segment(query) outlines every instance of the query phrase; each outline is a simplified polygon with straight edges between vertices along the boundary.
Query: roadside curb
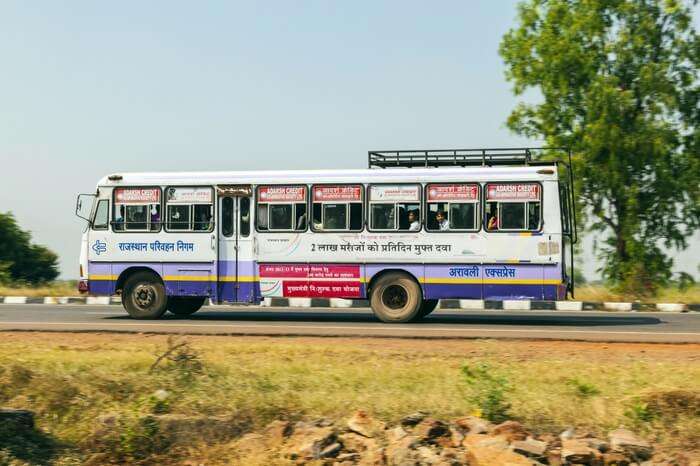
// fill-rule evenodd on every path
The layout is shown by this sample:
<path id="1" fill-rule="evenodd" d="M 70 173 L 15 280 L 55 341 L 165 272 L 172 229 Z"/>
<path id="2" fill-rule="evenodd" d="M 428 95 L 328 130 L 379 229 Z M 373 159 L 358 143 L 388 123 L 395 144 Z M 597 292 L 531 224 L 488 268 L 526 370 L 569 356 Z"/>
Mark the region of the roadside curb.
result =
<path id="1" fill-rule="evenodd" d="M 700 312 L 700 304 L 668 303 L 602 302 L 568 301 L 510 300 L 481 300 L 459 299 L 444 299 L 439 302 L 438 309 L 464 310 L 545 311 L 558 311 L 562 312 L 581 311 L 634 312 L 642 311 L 671 312 Z M 368 308 L 370 303 L 366 300 L 350 300 L 335 298 L 266 298 L 259 305 L 263 307 L 324 308 Z M 0 304 L 59 304 L 115 305 L 121 303 L 120 297 L 98 297 L 94 296 L 80 297 L 36 297 L 14 296 L 0 296 Z"/>

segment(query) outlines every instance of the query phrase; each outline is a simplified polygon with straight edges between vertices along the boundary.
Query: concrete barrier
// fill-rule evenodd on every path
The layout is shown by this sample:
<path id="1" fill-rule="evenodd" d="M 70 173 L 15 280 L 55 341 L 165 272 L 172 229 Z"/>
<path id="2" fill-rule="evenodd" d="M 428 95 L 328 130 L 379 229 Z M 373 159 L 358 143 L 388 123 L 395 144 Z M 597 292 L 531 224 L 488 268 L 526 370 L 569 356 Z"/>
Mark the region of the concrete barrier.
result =
<path id="1" fill-rule="evenodd" d="M 531 310 L 531 302 L 528 300 L 503 300 L 502 303 L 503 310 Z"/>

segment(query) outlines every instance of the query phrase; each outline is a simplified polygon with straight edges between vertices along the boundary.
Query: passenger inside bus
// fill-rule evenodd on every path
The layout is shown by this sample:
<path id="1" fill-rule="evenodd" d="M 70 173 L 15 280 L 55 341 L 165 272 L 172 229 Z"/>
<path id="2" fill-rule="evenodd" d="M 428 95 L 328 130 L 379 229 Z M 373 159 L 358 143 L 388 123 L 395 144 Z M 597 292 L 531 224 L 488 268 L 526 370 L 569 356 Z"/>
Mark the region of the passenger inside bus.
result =
<path id="1" fill-rule="evenodd" d="M 419 231 L 421 227 L 418 215 L 418 211 L 416 210 L 411 210 L 408 214 L 408 218 L 409 226 L 408 230 L 411 231 Z"/>
<path id="2" fill-rule="evenodd" d="M 208 206 L 195 206 L 196 214 L 195 219 L 194 230 L 199 231 L 209 231 L 211 224 L 211 215 L 209 211 L 210 207 Z"/>
<path id="3" fill-rule="evenodd" d="M 441 210 L 436 213 L 435 219 L 437 223 L 438 229 L 441 231 L 446 231 L 450 229 L 450 225 L 448 219 L 447 221 L 446 215 L 444 211 Z"/>
<path id="4" fill-rule="evenodd" d="M 120 205 L 114 222 L 114 230 L 116 231 L 120 231 L 124 230 L 124 205 Z"/>
<path id="5" fill-rule="evenodd" d="M 498 220 L 498 211 L 496 203 L 488 203 L 489 211 L 487 214 L 487 231 L 495 231 L 499 229 Z"/>

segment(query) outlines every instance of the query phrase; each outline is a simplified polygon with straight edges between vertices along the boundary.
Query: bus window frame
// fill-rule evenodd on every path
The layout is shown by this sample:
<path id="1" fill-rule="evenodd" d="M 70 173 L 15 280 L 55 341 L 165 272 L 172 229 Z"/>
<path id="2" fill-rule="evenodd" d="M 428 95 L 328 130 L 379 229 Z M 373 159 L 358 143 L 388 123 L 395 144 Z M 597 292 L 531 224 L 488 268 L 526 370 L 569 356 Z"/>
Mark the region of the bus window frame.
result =
<path id="1" fill-rule="evenodd" d="M 310 189 L 308 184 L 298 183 L 294 184 L 263 184 L 255 186 L 255 196 L 254 209 L 255 213 L 254 217 L 255 231 L 259 233 L 276 233 L 280 234 L 303 233 L 309 231 L 310 216 Z M 305 228 L 303 229 L 280 230 L 278 229 L 272 230 L 269 228 L 270 222 L 270 211 L 268 206 L 267 213 L 268 230 L 260 230 L 258 227 L 258 220 L 259 192 L 260 188 L 266 188 L 268 187 L 306 187 L 305 198 L 306 214 L 307 216 Z M 302 204 L 302 202 L 262 202 L 266 205 L 275 204 L 291 204 L 293 207 L 293 217 L 296 217 L 296 204 Z"/>
<path id="2" fill-rule="evenodd" d="M 383 182 L 381 183 L 368 183 L 365 185 L 366 193 L 366 213 L 365 218 L 367 230 L 369 232 L 384 233 L 407 233 L 414 234 L 422 232 L 424 229 L 424 212 L 420 212 L 420 229 L 416 231 L 395 229 L 372 229 L 371 208 L 372 203 L 370 193 L 372 186 L 418 186 L 419 200 L 415 201 L 418 205 L 420 210 L 424 210 L 424 198 L 423 193 L 424 187 L 423 183 L 401 183 Z M 406 204 L 414 202 L 399 201 L 394 202 L 374 201 L 374 203 L 381 204 L 394 204 L 395 214 L 396 216 L 397 204 Z M 395 217 L 395 225 L 397 224 L 398 218 Z"/>
<path id="3" fill-rule="evenodd" d="M 308 219 L 309 221 L 307 226 L 314 233 L 360 233 L 364 231 L 367 226 L 367 211 L 365 190 L 367 186 L 363 183 L 323 183 L 310 185 L 309 191 L 310 207 L 306 207 L 310 214 Z M 328 203 L 345 204 L 347 207 L 347 221 L 348 229 L 317 230 L 313 226 L 313 207 L 314 203 L 313 196 L 313 189 L 316 187 L 323 187 L 326 186 L 341 186 L 360 187 L 361 201 L 359 202 L 349 202 L 338 201 L 330 202 Z M 350 212 L 351 214 L 350 204 L 360 204 L 362 208 L 362 227 L 358 230 L 349 229 L 350 223 Z M 322 207 L 322 222 L 324 215 Z M 318 202 L 323 206 L 324 202 Z"/>
<path id="4" fill-rule="evenodd" d="M 483 199 L 482 193 L 484 192 L 480 183 L 478 182 L 426 182 L 424 188 L 424 209 L 426 217 L 429 211 L 428 206 L 429 205 L 427 191 L 429 186 L 434 185 L 453 185 L 457 184 L 466 185 L 472 185 L 476 186 L 478 191 L 477 195 L 478 197 L 476 202 L 454 202 L 446 201 L 442 202 L 448 204 L 448 211 L 450 203 L 459 204 L 474 204 L 475 208 L 475 217 L 483 216 L 482 208 L 481 204 Z M 451 229 L 446 231 L 442 230 L 432 230 L 427 228 L 427 222 L 424 224 L 426 233 L 442 233 L 446 234 L 453 233 L 479 233 L 482 229 L 482 222 L 478 221 L 483 219 L 475 218 L 475 225 L 479 228 L 473 229 Z M 429 202 L 432 204 L 438 202 Z"/>
<path id="5" fill-rule="evenodd" d="M 161 194 L 161 200 L 162 204 L 161 211 L 161 223 L 165 232 L 178 234 L 187 233 L 212 233 L 216 227 L 215 222 L 217 213 L 216 208 L 216 198 L 214 187 L 211 185 L 167 185 L 163 191 L 164 192 L 171 188 L 210 188 L 212 195 L 212 204 L 199 203 L 179 204 L 172 204 L 175 205 L 186 205 L 190 206 L 191 222 L 193 229 L 195 225 L 194 214 L 194 205 L 211 205 L 212 209 L 212 212 L 209 229 L 207 230 L 181 229 L 168 229 L 167 207 L 168 203 L 164 196 Z"/>
<path id="6" fill-rule="evenodd" d="M 544 221 L 544 193 L 543 184 L 539 181 L 498 181 L 483 182 L 483 190 L 484 194 L 482 200 L 482 223 L 485 232 L 490 233 L 540 233 L 543 231 Z M 489 230 L 487 227 L 486 213 L 487 195 L 487 186 L 490 184 L 536 184 L 540 186 L 540 197 L 538 202 L 540 203 L 540 216 L 539 227 L 537 230 L 523 229 L 507 229 L 505 230 L 500 228 L 500 217 L 499 220 L 499 228 L 496 230 Z M 529 218 L 529 213 L 526 204 L 525 208 L 525 225 L 527 226 Z M 525 204 L 536 201 L 516 201 L 503 201 L 506 202 L 520 202 Z M 492 201 L 500 204 L 500 201 Z M 500 214 L 500 207 L 499 209 L 499 216 Z"/>
<path id="7" fill-rule="evenodd" d="M 112 190 L 111 198 L 112 210 L 111 221 L 109 222 L 111 227 L 111 232 L 120 234 L 125 233 L 133 233 L 137 234 L 152 233 L 159 233 L 163 230 L 164 200 L 162 187 L 157 185 L 149 185 L 145 186 L 137 185 L 128 185 L 124 186 L 115 186 Z M 116 207 L 116 192 L 120 189 L 157 189 L 160 191 L 159 198 L 160 199 L 158 205 L 160 206 L 161 220 L 158 224 L 158 229 L 156 230 L 147 229 L 143 230 L 128 230 L 125 228 L 122 230 L 115 229 L 116 221 L 114 217 L 118 209 Z M 123 225 L 126 226 L 126 218 Z M 157 205 L 155 204 L 145 204 L 148 205 Z M 125 216 L 126 214 L 126 208 L 125 210 Z M 126 205 L 122 203 L 121 205 Z"/>

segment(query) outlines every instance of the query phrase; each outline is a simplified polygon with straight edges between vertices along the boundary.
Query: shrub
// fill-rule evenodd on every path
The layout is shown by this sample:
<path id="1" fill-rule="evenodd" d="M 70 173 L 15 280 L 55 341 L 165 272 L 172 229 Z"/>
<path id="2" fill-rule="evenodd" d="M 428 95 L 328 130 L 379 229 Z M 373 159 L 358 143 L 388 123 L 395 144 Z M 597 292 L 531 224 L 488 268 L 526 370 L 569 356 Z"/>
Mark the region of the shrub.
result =
<path id="1" fill-rule="evenodd" d="M 464 365 L 462 368 L 462 373 L 469 388 L 468 400 L 478 408 L 481 416 L 493 422 L 501 422 L 509 418 L 509 411 L 511 406 L 506 400 L 506 395 L 511 389 L 510 385 L 506 377 L 500 374 L 487 364 L 480 364 L 473 366 Z"/>

